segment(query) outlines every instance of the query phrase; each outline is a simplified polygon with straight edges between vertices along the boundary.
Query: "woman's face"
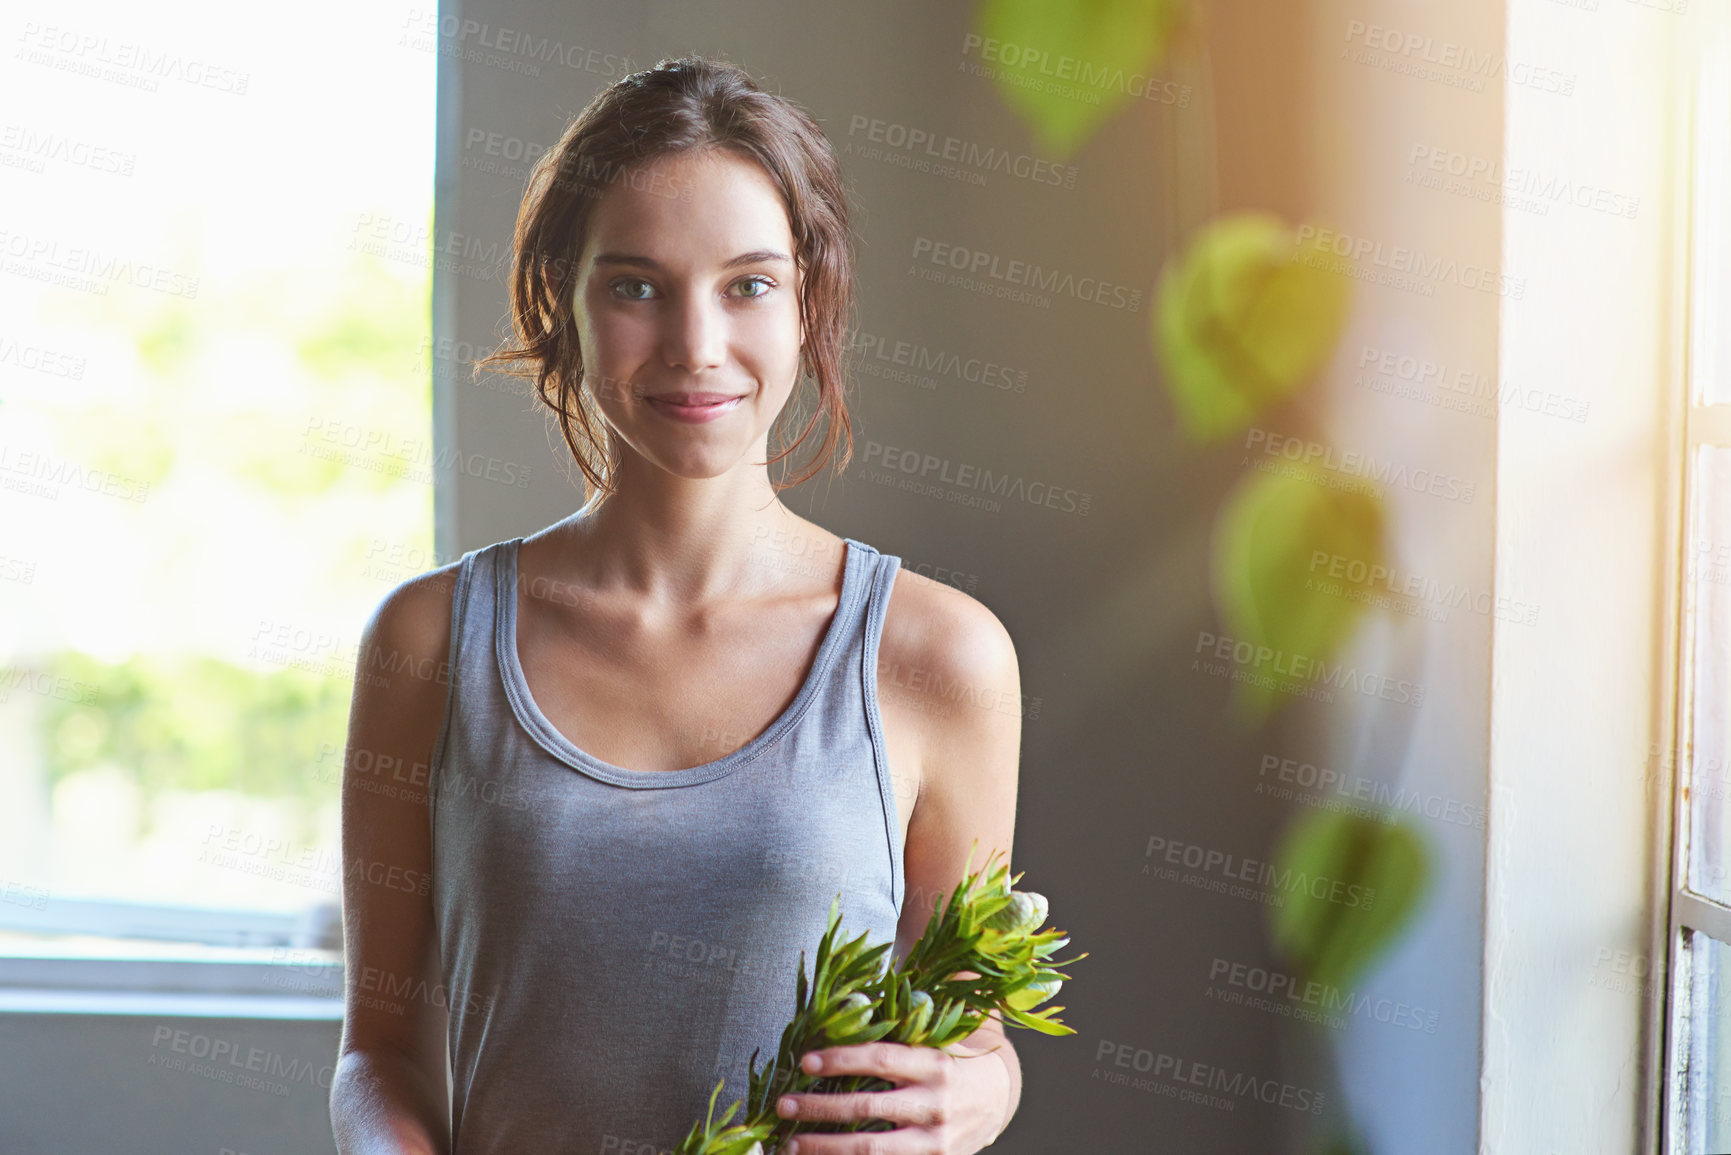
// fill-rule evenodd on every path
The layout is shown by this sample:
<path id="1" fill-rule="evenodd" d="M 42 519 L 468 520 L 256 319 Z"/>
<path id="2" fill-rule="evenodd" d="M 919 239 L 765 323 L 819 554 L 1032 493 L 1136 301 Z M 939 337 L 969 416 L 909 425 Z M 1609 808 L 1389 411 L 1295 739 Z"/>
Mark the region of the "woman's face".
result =
<path id="1" fill-rule="evenodd" d="M 790 225 L 777 189 L 755 164 L 724 151 L 667 156 L 619 181 L 595 207 L 576 278 L 573 304 L 585 361 L 585 381 L 618 438 L 653 466 L 685 478 L 713 478 L 739 466 L 763 462 L 768 430 L 791 395 L 798 376 L 802 336 Z"/>

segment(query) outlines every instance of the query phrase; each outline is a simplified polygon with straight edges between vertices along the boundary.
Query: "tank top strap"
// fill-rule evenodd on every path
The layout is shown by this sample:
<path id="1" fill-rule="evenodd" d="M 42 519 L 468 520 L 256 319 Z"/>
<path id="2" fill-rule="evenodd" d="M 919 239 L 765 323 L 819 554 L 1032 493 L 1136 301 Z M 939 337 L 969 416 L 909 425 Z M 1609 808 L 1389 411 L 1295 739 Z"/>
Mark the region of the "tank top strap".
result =
<path id="1" fill-rule="evenodd" d="M 848 696 L 861 706 L 870 747 L 890 864 L 891 903 L 898 917 L 903 903 L 902 880 L 904 866 L 899 827 L 895 819 L 898 809 L 896 784 L 891 772 L 878 697 L 879 648 L 894 580 L 901 561 L 898 555 L 888 554 L 850 538 L 870 564 L 864 576 L 869 579 L 859 626 L 851 641 L 850 650 L 856 663 L 848 663 L 854 692 Z"/>
<path id="2" fill-rule="evenodd" d="M 897 555 L 883 553 L 870 546 L 864 546 L 869 550 L 873 566 L 870 572 L 871 583 L 866 604 L 863 637 L 866 658 L 871 668 L 875 668 L 876 659 L 895 575 L 902 559 Z M 875 679 L 870 679 L 867 685 L 875 689 Z"/>
<path id="3" fill-rule="evenodd" d="M 429 808 L 436 807 L 440 777 L 456 714 L 491 675 L 494 594 L 493 575 L 500 542 L 463 553 L 452 575 L 452 598 L 447 659 L 440 675 L 446 682 L 445 708 L 428 771 Z"/>

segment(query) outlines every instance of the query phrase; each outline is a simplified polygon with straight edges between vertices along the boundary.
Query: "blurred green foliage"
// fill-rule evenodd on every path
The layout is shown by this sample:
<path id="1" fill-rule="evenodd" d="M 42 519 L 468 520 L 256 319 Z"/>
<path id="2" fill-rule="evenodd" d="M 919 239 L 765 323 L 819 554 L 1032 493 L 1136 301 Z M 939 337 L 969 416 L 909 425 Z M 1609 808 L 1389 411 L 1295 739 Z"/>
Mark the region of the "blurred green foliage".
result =
<path id="1" fill-rule="evenodd" d="M 202 655 L 176 659 L 141 655 L 113 665 L 76 652 L 61 652 L 43 667 L 79 692 L 45 697 L 42 719 L 46 768 L 51 786 L 78 771 L 110 764 L 134 775 L 145 797 L 167 790 L 225 790 L 317 806 L 337 796 L 353 675 L 288 668 L 261 672 Z"/>
<path id="2" fill-rule="evenodd" d="M 1154 309 L 1154 342 L 1182 431 L 1195 442 L 1213 442 L 1240 432 L 1267 409 L 1306 383 L 1331 358 L 1348 316 L 1351 294 L 1347 278 L 1301 262 L 1294 232 L 1272 213 L 1244 212 L 1217 217 L 1198 230 L 1186 249 L 1165 262 Z"/>
<path id="3" fill-rule="evenodd" d="M 270 563 L 253 556 L 225 556 L 209 544 L 229 518 L 279 527 L 284 548 L 319 575 L 297 603 L 309 620 L 352 618 L 356 630 L 396 575 L 383 564 L 370 573 L 362 562 L 382 539 L 415 555 L 431 554 L 432 493 L 412 459 L 399 468 L 373 469 L 311 451 L 308 430 L 331 424 L 378 433 L 386 445 L 409 454 L 431 442 L 430 282 L 425 265 L 344 247 L 343 234 L 306 252 L 261 253 L 256 264 L 218 266 L 196 299 L 158 294 L 113 294 L 77 303 L 73 321 L 106 345 L 104 355 L 117 371 L 39 403 L 58 439 L 57 453 L 152 485 L 148 500 L 120 510 L 133 555 L 125 563 L 152 569 L 188 564 L 189 541 L 203 570 L 176 605 L 140 605 L 141 614 L 197 614 L 202 599 L 245 597 L 247 573 Z M 106 766 L 134 776 L 146 801 L 165 791 L 232 791 L 287 803 L 308 819 L 337 797 L 354 673 L 340 661 L 262 669 L 215 655 L 138 653 L 115 661 L 68 649 L 20 660 L 27 669 L 63 679 L 81 692 L 31 701 L 43 767 L 50 788 L 82 770 Z M 388 451 L 373 451 L 372 459 L 396 466 Z"/>
<path id="4" fill-rule="evenodd" d="M 1027 123 L 1043 151 L 1060 160 L 1076 152 L 1109 119 L 1155 81 L 1150 75 L 1160 66 L 1171 38 L 1188 18 L 1191 0 L 1070 0 L 1064 4 L 1042 0 L 983 0 L 976 12 L 974 27 L 982 42 L 976 64 L 990 71 L 1002 100 Z"/>
<path id="5" fill-rule="evenodd" d="M 402 379 L 429 337 L 430 311 L 429 285 L 404 281 L 377 256 L 357 253 L 349 262 L 342 277 L 321 296 L 322 307 L 296 336 L 296 351 L 301 363 L 316 379 L 335 383 L 367 378 L 383 381 Z"/>
<path id="6" fill-rule="evenodd" d="M 1283 699 L 1282 682 L 1304 683 L 1313 663 L 1327 662 L 1347 643 L 1365 609 L 1364 603 L 1342 595 L 1334 583 L 1317 580 L 1312 562 L 1318 554 L 1380 564 L 1384 554 L 1385 513 L 1382 498 L 1365 489 L 1332 487 L 1325 479 L 1252 469 L 1229 494 L 1216 522 L 1213 563 L 1214 595 L 1227 632 L 1233 639 L 1266 648 L 1270 655 L 1243 672 L 1258 677 L 1232 681 L 1236 719 L 1242 724 L 1259 725 Z"/>
<path id="7" fill-rule="evenodd" d="M 1430 884 L 1430 858 L 1417 832 L 1406 822 L 1388 823 L 1355 814 L 1316 810 L 1295 818 L 1276 848 L 1273 860 L 1277 871 L 1326 883 L 1317 887 L 1289 887 L 1284 905 L 1269 909 L 1274 947 L 1307 979 L 1344 992 L 1406 927 Z M 1357 904 L 1349 901 L 1354 886 L 1359 887 Z M 1333 885 L 1344 884 L 1337 894 Z"/>

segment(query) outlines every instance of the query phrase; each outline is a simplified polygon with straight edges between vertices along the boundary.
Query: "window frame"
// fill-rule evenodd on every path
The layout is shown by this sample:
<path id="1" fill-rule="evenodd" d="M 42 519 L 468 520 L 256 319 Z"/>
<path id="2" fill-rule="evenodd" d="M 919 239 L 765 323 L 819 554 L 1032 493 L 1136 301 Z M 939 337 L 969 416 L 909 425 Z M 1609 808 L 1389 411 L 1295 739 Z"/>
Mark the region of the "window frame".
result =
<path id="1" fill-rule="evenodd" d="M 1698 603 L 1694 556 L 1697 532 L 1698 460 L 1704 447 L 1731 449 L 1731 339 L 1706 340 L 1716 307 L 1731 305 L 1731 254 L 1706 252 L 1703 237 L 1710 234 L 1731 250 L 1731 209 L 1724 203 L 1731 190 L 1731 85 L 1731 13 L 1721 4 L 1700 8 L 1706 26 L 1694 39 L 1682 71 L 1684 212 L 1681 242 L 1684 333 L 1676 467 L 1669 471 L 1668 519 L 1676 548 L 1669 551 L 1666 587 L 1674 593 L 1674 613 L 1666 615 L 1666 655 L 1661 681 L 1670 702 L 1662 780 L 1669 793 L 1669 829 L 1661 832 L 1660 891 L 1651 959 L 1664 961 L 1660 998 L 1655 999 L 1647 1033 L 1663 1063 L 1651 1081 L 1654 1090 L 1647 1114 L 1658 1130 L 1653 1148 L 1667 1155 L 1686 1155 L 1692 1135 L 1687 1080 L 1694 1021 L 1692 959 L 1685 940 L 1698 932 L 1731 947 L 1731 906 L 1691 890 L 1688 884 L 1693 832 L 1689 797 L 1692 784 Z M 1708 376 L 1717 376 L 1726 401 L 1704 401 Z M 1708 349 L 1721 360 L 1710 363 Z"/>

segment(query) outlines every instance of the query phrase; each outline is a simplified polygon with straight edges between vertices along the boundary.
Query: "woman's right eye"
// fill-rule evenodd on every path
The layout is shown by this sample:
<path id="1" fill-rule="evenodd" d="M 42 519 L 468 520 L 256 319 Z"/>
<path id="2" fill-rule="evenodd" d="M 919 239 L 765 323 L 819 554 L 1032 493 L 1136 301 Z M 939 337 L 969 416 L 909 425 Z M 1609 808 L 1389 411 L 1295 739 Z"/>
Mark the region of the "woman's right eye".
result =
<path id="1" fill-rule="evenodd" d="M 630 287 L 639 286 L 646 289 L 649 287 L 647 282 L 639 278 L 621 278 L 613 283 L 614 292 L 625 290 L 622 295 L 628 300 L 641 300 L 646 298 L 634 292 Z"/>

